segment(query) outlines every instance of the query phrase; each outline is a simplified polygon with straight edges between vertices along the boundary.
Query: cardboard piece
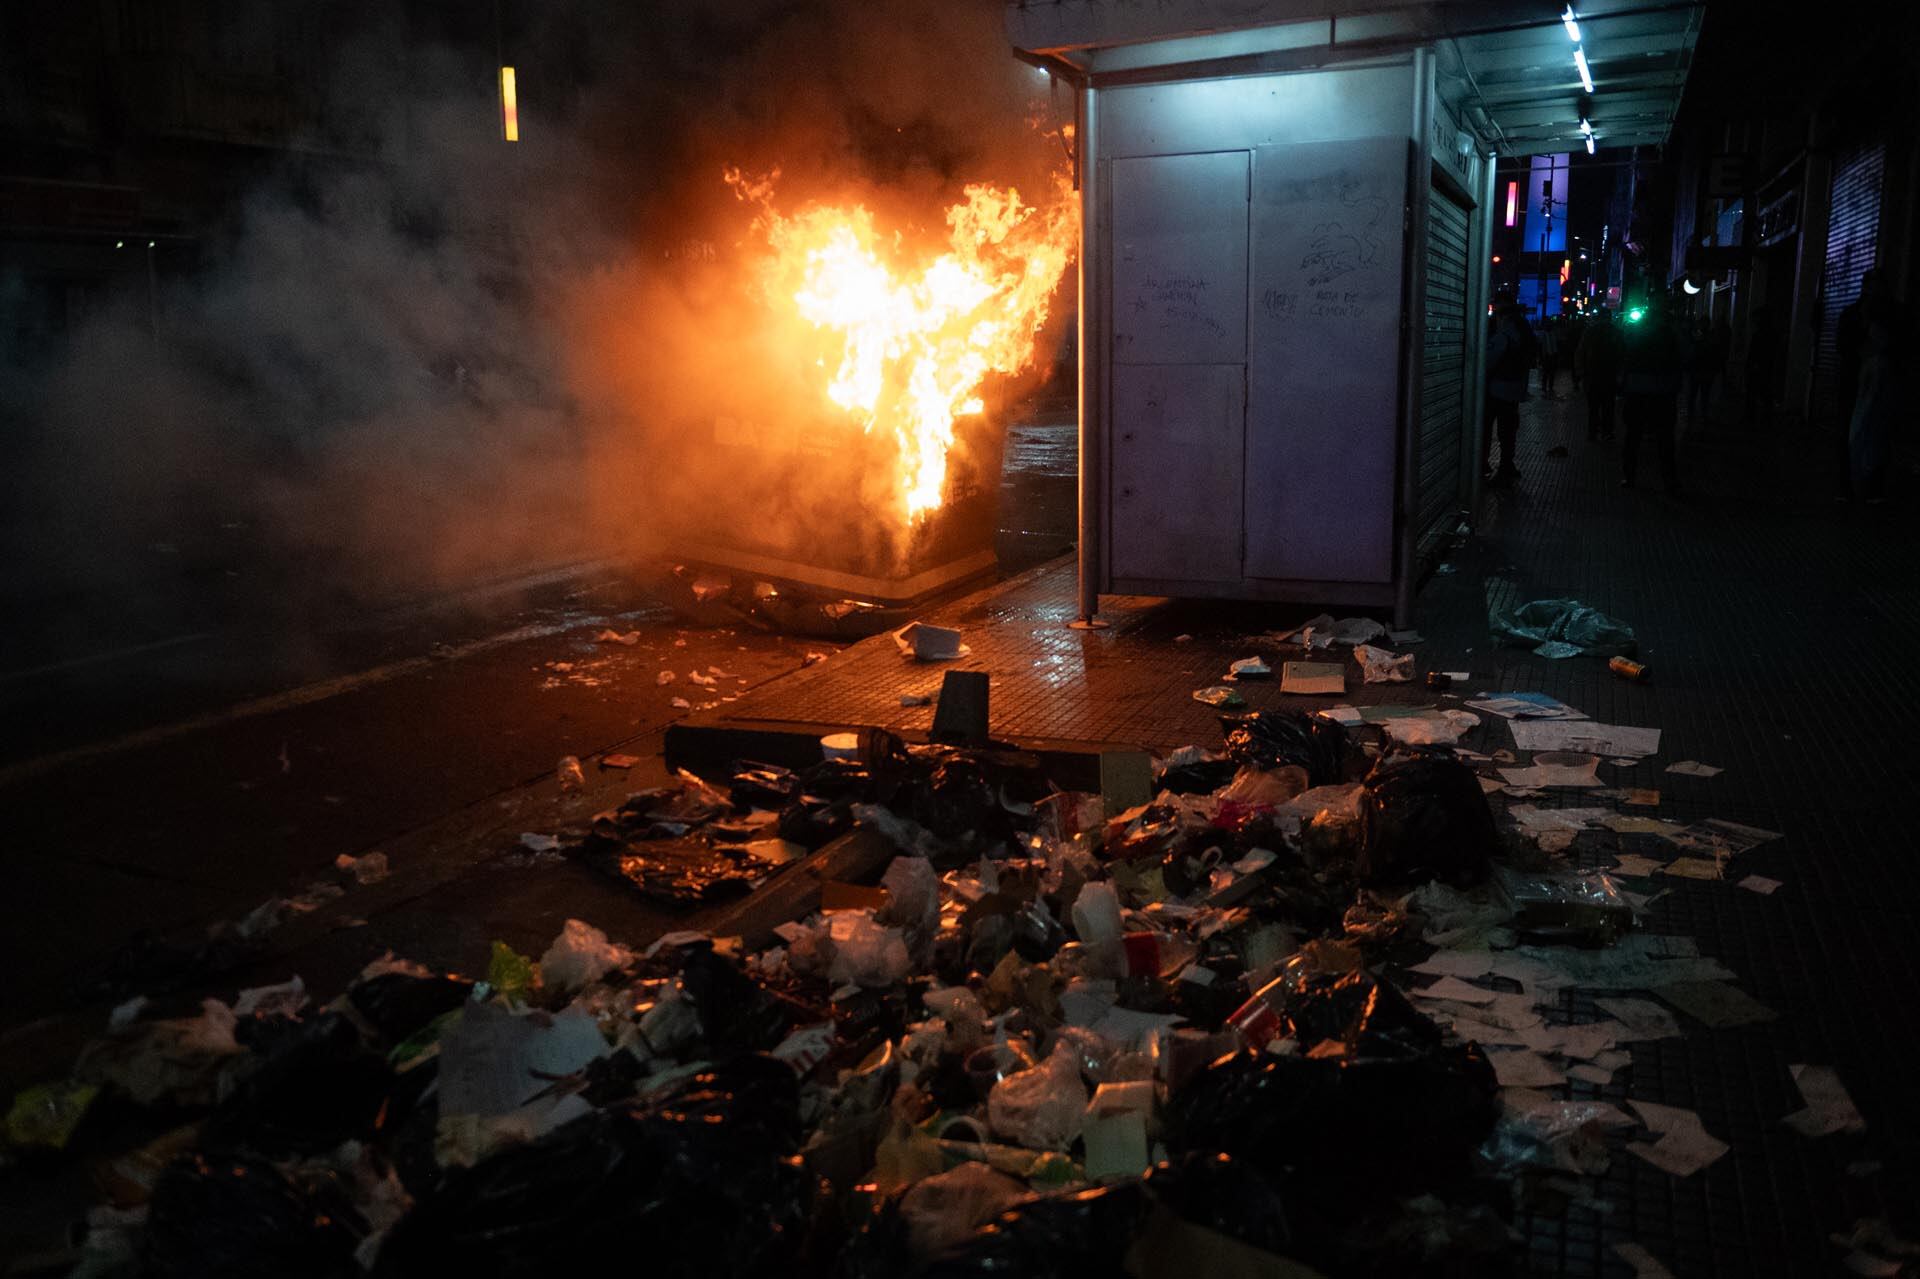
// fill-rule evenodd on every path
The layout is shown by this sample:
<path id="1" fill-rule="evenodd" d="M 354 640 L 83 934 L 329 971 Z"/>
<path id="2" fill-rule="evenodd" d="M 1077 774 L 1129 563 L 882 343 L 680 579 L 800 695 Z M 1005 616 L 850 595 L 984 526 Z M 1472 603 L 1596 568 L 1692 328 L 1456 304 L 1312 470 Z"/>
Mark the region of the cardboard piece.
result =
<path id="1" fill-rule="evenodd" d="M 1312 695 L 1343 694 L 1346 690 L 1344 664 L 1288 661 L 1282 667 L 1281 692 L 1286 693 Z"/>

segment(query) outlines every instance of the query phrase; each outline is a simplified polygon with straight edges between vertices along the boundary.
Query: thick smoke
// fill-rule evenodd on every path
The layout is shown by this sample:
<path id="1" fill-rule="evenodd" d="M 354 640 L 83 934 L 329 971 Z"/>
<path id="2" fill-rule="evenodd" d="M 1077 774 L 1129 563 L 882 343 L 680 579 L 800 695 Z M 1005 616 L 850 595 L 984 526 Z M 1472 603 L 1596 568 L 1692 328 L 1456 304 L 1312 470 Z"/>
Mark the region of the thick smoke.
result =
<path id="1" fill-rule="evenodd" d="M 684 3 L 674 6 L 555 5 L 522 39 L 521 144 L 499 141 L 491 59 L 415 47 L 397 68 L 390 31 L 347 45 L 331 91 L 378 157 L 366 164 L 325 159 L 328 139 L 257 183 L 190 273 L 163 278 L 156 339 L 143 298 L 88 322 L 51 366 L 9 376 L 8 407 L 33 427 L 28 461 L 17 473 L 15 562 L 81 589 L 139 589 L 153 550 L 238 538 L 284 575 L 287 608 L 301 614 L 408 596 L 584 554 L 642 553 L 683 540 L 689 511 L 701 526 L 799 530 L 825 518 L 866 529 L 858 462 L 841 450 L 761 450 L 756 484 L 713 448 L 715 420 L 804 437 L 798 374 L 755 316 L 737 265 L 751 212 L 720 181 L 723 166 L 780 173 L 780 201 L 855 196 L 902 225 L 932 226 L 965 181 L 985 179 L 1039 193 L 1062 162 L 1060 145 L 1028 124 L 1047 104 L 1040 78 L 1007 55 L 997 0 L 892 0 L 888 3 Z M 569 66 L 566 85 L 541 81 L 539 67 Z M 783 467 L 803 482 L 771 486 Z"/>

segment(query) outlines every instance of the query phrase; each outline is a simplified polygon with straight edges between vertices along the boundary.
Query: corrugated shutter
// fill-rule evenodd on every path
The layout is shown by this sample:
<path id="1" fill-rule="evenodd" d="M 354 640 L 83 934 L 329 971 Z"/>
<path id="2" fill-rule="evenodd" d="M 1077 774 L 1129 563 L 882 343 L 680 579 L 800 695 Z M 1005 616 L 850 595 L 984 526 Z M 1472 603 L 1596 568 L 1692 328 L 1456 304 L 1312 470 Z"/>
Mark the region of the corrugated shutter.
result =
<path id="1" fill-rule="evenodd" d="M 1423 312 L 1425 335 L 1423 358 L 1416 517 L 1419 542 L 1423 547 L 1437 535 L 1449 530 L 1461 506 L 1463 417 L 1467 400 L 1465 380 L 1468 259 L 1468 212 L 1437 187 L 1431 190 Z"/>
<path id="2" fill-rule="evenodd" d="M 1830 214 L 1822 282 L 1823 303 L 1816 352 L 1816 413 L 1821 420 L 1831 420 L 1839 409 L 1840 373 L 1837 340 L 1839 313 L 1858 298 L 1861 274 L 1876 265 L 1885 163 L 1884 143 L 1871 141 L 1838 151 L 1832 172 Z"/>

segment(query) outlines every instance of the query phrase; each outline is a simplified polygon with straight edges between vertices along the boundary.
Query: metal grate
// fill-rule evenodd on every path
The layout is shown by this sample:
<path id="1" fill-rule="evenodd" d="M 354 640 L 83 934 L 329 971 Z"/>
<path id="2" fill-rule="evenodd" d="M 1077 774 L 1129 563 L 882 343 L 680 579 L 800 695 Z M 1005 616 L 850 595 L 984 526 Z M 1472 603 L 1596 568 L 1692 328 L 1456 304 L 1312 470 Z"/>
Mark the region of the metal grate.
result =
<path id="1" fill-rule="evenodd" d="M 1815 382 L 1817 413 L 1820 420 L 1833 420 L 1844 398 L 1838 336 L 1840 312 L 1859 298 L 1861 274 L 1876 265 L 1885 159 L 1885 144 L 1875 141 L 1854 146 L 1837 154 L 1832 174 L 1830 216 L 1822 284 L 1822 306 L 1816 352 Z"/>
<path id="2" fill-rule="evenodd" d="M 1449 528 L 1460 506 L 1463 420 L 1465 400 L 1468 245 L 1468 213 L 1437 186 L 1431 190 L 1424 303 L 1425 342 L 1423 360 L 1416 519 L 1422 547 Z"/>

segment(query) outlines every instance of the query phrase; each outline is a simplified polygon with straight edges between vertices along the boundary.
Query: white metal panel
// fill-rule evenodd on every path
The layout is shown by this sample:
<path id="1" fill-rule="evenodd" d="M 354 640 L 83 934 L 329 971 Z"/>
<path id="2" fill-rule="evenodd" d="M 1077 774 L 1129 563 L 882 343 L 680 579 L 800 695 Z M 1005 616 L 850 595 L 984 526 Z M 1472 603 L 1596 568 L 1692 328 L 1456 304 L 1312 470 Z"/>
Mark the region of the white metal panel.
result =
<path id="1" fill-rule="evenodd" d="M 1099 144 L 1103 158 L 1254 147 L 1306 141 L 1362 138 L 1406 131 L 1411 117 L 1413 86 L 1409 65 L 1401 64 L 1107 88 L 1101 90 L 1103 118 Z"/>
<path id="2" fill-rule="evenodd" d="M 1241 511 L 1240 496 L 1245 410 L 1245 365 L 1116 366 L 1112 374 L 1113 435 L 1112 440 L 1110 563 L 1115 578 L 1150 578 L 1187 582 L 1234 582 L 1240 580 Z"/>
<path id="3" fill-rule="evenodd" d="M 1403 291 L 1403 224 L 1409 141 L 1405 134 L 1352 141 L 1307 143 L 1258 150 L 1254 160 L 1252 325 L 1249 342 L 1245 570 L 1248 577 L 1380 582 L 1392 580 L 1399 397 L 1400 322 Z"/>
<path id="4" fill-rule="evenodd" d="M 1112 351 L 1115 364 L 1243 363 L 1246 349 L 1248 154 L 1238 151 L 1117 160 L 1110 165 L 1113 250 L 1112 285 Z"/>

